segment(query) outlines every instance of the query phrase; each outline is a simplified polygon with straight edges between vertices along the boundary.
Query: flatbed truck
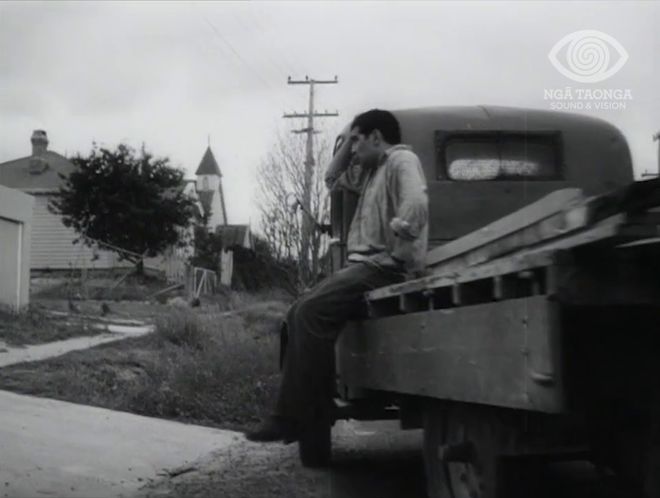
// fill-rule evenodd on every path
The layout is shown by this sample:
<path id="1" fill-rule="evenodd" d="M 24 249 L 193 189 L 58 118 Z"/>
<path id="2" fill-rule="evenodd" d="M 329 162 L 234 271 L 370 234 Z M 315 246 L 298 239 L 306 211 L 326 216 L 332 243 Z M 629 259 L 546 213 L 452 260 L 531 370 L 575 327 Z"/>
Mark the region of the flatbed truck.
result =
<path id="1" fill-rule="evenodd" d="M 394 112 L 401 125 L 403 142 L 411 145 L 422 161 L 428 183 L 430 222 L 426 275 L 366 293 L 364 319 L 347 324 L 336 345 L 337 411 L 309 421 L 299 443 L 302 463 L 313 466 L 328 464 L 331 457 L 331 427 L 336 418 L 399 419 L 403 428 L 422 428 L 429 498 L 491 498 L 540 496 L 548 467 L 567 461 L 586 461 L 626 490 L 625 497 L 660 498 L 660 180 L 634 181 L 631 156 L 624 134 L 606 121 L 578 115 L 527 109 L 479 106 L 412 109 Z M 332 264 L 334 271 L 345 264 L 347 233 L 357 198 L 346 191 L 331 194 Z M 338 137 L 337 150 L 347 131 Z"/>

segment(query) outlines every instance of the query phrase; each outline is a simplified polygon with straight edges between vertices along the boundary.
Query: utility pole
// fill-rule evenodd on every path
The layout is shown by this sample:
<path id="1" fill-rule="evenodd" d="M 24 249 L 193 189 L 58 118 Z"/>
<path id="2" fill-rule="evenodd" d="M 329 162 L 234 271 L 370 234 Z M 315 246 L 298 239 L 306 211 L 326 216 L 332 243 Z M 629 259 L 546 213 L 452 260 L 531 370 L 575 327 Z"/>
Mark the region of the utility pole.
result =
<path id="1" fill-rule="evenodd" d="M 337 112 L 316 112 L 314 107 L 315 89 L 315 85 L 320 84 L 338 84 L 338 79 L 336 75 L 333 80 L 319 80 L 311 79 L 307 76 L 302 80 L 292 80 L 289 75 L 287 82 L 290 85 L 309 85 L 309 104 L 307 113 L 284 113 L 283 118 L 307 118 L 307 127 L 299 130 L 293 130 L 293 133 L 307 133 L 303 194 L 302 204 L 303 214 L 302 224 L 301 257 L 305 270 L 309 269 L 309 255 L 311 232 L 313 229 L 311 217 L 311 194 L 313 175 L 313 168 L 315 163 L 313 145 L 313 135 L 319 132 L 314 129 L 314 118 L 335 117 L 339 115 Z"/>

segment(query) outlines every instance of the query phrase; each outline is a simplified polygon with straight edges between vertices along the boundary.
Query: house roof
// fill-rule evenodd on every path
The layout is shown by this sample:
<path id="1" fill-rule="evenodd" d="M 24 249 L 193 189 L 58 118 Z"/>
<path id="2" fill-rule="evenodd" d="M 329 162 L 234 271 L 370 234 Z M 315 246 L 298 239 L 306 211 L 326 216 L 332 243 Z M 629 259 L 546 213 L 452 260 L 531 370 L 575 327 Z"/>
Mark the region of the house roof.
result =
<path id="1" fill-rule="evenodd" d="M 252 240 L 250 234 L 250 230 L 248 225 L 221 225 L 216 228 L 216 234 L 220 234 L 222 241 L 222 245 L 225 250 L 233 247 L 239 246 L 247 248 L 252 248 Z"/>
<path id="2" fill-rule="evenodd" d="M 46 162 L 48 166 L 44 171 L 38 174 L 34 174 L 30 173 L 30 162 L 33 156 L 29 156 L 18 159 L 8 161 L 0 164 L 0 185 L 21 190 L 39 189 L 56 190 L 62 185 L 63 181 L 58 174 L 67 175 L 74 171 L 76 167 L 73 163 L 63 156 L 55 152 L 47 150 L 38 156 Z"/>
<path id="3" fill-rule="evenodd" d="M 169 188 L 163 191 L 162 196 L 166 199 L 173 199 L 182 192 L 194 201 L 197 211 L 196 215 L 201 216 L 204 214 L 204 209 L 199 197 L 199 195 L 195 188 L 195 180 L 184 180 L 176 187 Z"/>
<path id="4" fill-rule="evenodd" d="M 222 176 L 220 169 L 214 156 L 209 145 L 201 161 L 195 174 L 198 175 L 213 175 Z"/>
<path id="5" fill-rule="evenodd" d="M 207 191 L 197 191 L 197 195 L 201 203 L 204 210 L 204 214 L 208 215 L 212 210 L 212 206 L 214 191 L 211 190 Z"/>

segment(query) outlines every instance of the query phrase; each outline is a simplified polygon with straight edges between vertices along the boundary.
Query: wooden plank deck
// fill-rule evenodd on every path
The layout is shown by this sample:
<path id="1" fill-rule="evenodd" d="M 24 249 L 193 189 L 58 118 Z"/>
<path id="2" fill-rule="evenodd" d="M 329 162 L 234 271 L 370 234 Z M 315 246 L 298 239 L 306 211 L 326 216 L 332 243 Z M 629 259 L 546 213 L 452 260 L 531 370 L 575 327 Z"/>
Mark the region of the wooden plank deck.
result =
<path id="1" fill-rule="evenodd" d="M 560 232 L 565 224 L 563 214 L 567 208 L 581 204 L 585 199 L 580 189 L 571 188 L 556 191 L 529 205 L 482 228 L 453 241 L 429 251 L 427 258 L 427 267 L 433 267 L 446 265 L 448 261 L 456 259 L 478 248 L 490 245 L 497 241 L 501 242 L 503 238 L 514 235 L 530 227 L 536 227 L 545 220 L 551 218 L 549 230 L 551 235 L 555 235 Z"/>
<path id="2" fill-rule="evenodd" d="M 635 183 L 609 193 L 585 199 L 579 189 L 565 189 L 557 191 L 499 220 L 461 238 L 430 251 L 427 258 L 427 266 L 433 273 L 444 274 L 462 270 L 468 267 L 478 265 L 524 248 L 531 249 L 565 237 L 602 223 L 611 224 L 617 215 L 633 224 L 649 224 L 649 218 L 656 217 L 654 223 L 658 223 L 658 213 L 644 213 L 649 209 L 660 206 L 660 180 L 649 180 Z M 648 218 L 640 223 L 631 219 L 639 216 Z"/>
<path id="3" fill-rule="evenodd" d="M 660 213 L 644 213 L 637 215 L 628 215 L 620 213 L 600 221 L 591 226 L 532 248 L 524 246 L 514 253 L 474 266 L 465 267 L 440 274 L 436 274 L 373 290 L 365 294 L 372 317 L 394 313 L 391 306 L 381 306 L 378 302 L 399 299 L 398 312 L 428 310 L 494 301 L 515 297 L 522 297 L 519 290 L 523 281 L 528 280 L 526 296 L 552 291 L 549 287 L 547 270 L 568 252 L 576 248 L 593 246 L 599 249 L 626 246 L 646 240 L 656 240 L 660 231 Z M 434 300 L 442 288 L 448 289 L 448 299 Z"/>

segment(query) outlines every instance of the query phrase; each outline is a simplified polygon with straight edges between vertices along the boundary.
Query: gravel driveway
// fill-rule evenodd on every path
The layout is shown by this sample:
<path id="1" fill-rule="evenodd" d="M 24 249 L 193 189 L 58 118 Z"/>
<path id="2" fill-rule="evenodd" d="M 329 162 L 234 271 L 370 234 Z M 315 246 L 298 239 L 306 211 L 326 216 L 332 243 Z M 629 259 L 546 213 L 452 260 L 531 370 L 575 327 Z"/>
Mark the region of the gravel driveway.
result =
<path id="1" fill-rule="evenodd" d="M 209 498 L 267 498 L 280 496 L 289 498 L 425 498 L 425 485 L 421 455 L 421 431 L 400 431 L 396 422 L 337 422 L 333 431 L 333 463 L 330 469 L 320 470 L 302 468 L 298 460 L 297 445 L 255 444 L 241 439 L 225 449 L 219 450 L 192 466 L 179 469 L 180 475 L 165 478 L 142 490 L 140 498 L 164 497 Z"/>

